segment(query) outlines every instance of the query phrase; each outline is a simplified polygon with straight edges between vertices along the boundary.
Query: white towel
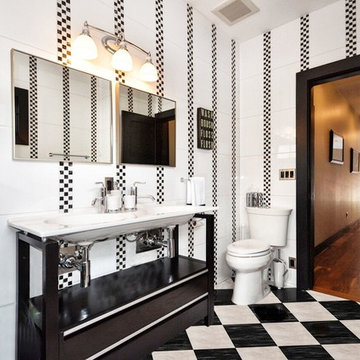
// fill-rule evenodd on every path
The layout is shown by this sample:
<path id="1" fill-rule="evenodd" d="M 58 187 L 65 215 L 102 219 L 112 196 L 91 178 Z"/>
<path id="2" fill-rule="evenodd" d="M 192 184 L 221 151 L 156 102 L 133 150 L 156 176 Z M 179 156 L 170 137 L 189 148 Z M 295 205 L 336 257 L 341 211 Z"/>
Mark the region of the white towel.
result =
<path id="1" fill-rule="evenodd" d="M 187 182 L 187 203 L 188 205 L 199 206 L 205 205 L 205 178 L 203 177 L 191 177 Z"/>
<path id="2" fill-rule="evenodd" d="M 186 182 L 186 204 L 188 205 L 192 205 L 192 198 L 193 197 L 192 190 L 192 182 L 191 184 L 190 179 L 187 179 Z"/>

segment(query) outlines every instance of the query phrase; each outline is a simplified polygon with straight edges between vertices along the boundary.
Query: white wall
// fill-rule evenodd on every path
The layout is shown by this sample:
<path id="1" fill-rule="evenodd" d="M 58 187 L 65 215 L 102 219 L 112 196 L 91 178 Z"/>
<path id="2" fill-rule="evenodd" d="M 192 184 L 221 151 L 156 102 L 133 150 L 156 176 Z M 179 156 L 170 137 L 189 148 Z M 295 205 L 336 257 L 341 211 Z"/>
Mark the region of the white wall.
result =
<path id="1" fill-rule="evenodd" d="M 59 164 L 47 162 L 12 161 L 12 125 L 10 49 L 14 48 L 55 61 L 57 56 L 56 0 L 40 0 L 31 2 L 23 0 L 9 3 L 2 7 L 0 18 L 0 219 L 0 251 L 2 258 L 0 265 L 0 353 L 2 359 L 13 359 L 15 346 L 15 231 L 8 229 L 6 222 L 9 216 L 47 211 L 57 211 L 59 204 Z M 188 130 L 187 113 L 187 67 L 186 38 L 187 24 L 186 3 L 182 0 L 164 0 L 164 44 L 165 96 L 177 101 L 177 168 L 165 168 L 165 203 L 185 202 L 185 188 L 179 177 L 187 177 L 188 154 L 187 143 Z M 218 250 L 218 281 L 224 280 L 231 273 L 223 261 L 226 245 L 231 241 L 231 144 L 231 124 L 230 40 L 218 29 L 218 194 L 219 201 Z M 211 23 L 195 10 L 194 12 L 194 108 L 200 107 L 211 108 Z M 125 33 L 127 38 L 155 54 L 155 1 L 143 0 L 125 0 Z M 73 0 L 71 4 L 71 17 L 72 39 L 80 32 L 84 21 L 110 31 L 114 28 L 113 0 Z M 87 208 L 96 192 L 95 181 L 102 181 L 105 176 L 116 176 L 115 164 L 109 165 L 79 164 L 75 163 L 73 167 L 74 209 Z M 116 270 L 115 241 L 110 241 L 105 244 L 97 244 L 92 251 L 94 276 Z M 156 168 L 149 166 L 126 166 L 127 186 L 136 180 L 146 180 L 147 184 L 139 191 L 156 195 Z M 101 49 L 99 58 L 90 64 L 72 57 L 73 67 L 113 80 L 115 75 L 109 65 L 110 56 Z M 207 203 L 211 205 L 211 151 L 195 150 L 195 176 L 205 176 L 207 187 Z M 153 91 L 153 87 L 142 83 L 135 77 L 142 60 L 136 59 L 135 73 L 126 76 L 127 85 Z M 195 255 L 203 256 L 203 229 L 195 233 Z M 32 274 L 39 274 L 39 258 L 35 257 L 33 261 Z M 182 247 L 186 247 L 187 227 L 181 227 Z M 139 262 L 130 256 L 132 249 L 128 247 L 127 266 Z"/>
<path id="2" fill-rule="evenodd" d="M 287 261 L 289 256 L 296 257 L 296 181 L 279 181 L 279 168 L 296 168 L 296 155 L 296 116 L 295 112 L 296 90 L 296 73 L 300 71 L 300 18 L 271 31 L 271 181 L 271 207 L 289 207 L 293 209 L 290 219 L 288 235 L 288 245 L 281 252 L 283 259 Z M 246 191 L 257 189 L 261 191 L 263 187 L 263 50 L 263 35 L 254 38 L 239 45 L 240 79 L 240 191 L 241 224 L 247 225 L 247 219 L 244 211 Z M 345 58 L 345 0 L 340 0 L 332 4 L 314 12 L 309 15 L 310 26 L 309 31 L 309 59 L 311 68 Z M 296 286 L 296 270 L 290 270 L 287 286 Z M 360 26 L 359 21 L 356 28 Z"/>

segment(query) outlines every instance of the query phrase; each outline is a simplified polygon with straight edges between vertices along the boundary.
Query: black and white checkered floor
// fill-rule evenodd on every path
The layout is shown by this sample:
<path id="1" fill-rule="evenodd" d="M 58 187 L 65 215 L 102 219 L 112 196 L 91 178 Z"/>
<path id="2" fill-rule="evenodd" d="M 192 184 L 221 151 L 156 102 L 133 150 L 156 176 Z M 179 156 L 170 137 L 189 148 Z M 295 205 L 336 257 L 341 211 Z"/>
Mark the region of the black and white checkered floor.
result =
<path id="1" fill-rule="evenodd" d="M 215 308 L 215 324 L 210 327 L 198 324 L 189 328 L 183 333 L 155 351 L 146 359 L 161 360 L 194 360 L 198 359 L 215 360 L 223 359 L 230 360 L 241 359 L 246 360 L 277 359 L 320 359 L 353 360 L 360 359 L 360 307 L 359 303 L 342 299 L 312 291 L 299 291 L 292 289 L 273 290 L 266 298 L 257 304 L 249 306 L 239 306 L 232 304 L 231 299 L 232 290 L 218 290 L 216 295 Z"/>

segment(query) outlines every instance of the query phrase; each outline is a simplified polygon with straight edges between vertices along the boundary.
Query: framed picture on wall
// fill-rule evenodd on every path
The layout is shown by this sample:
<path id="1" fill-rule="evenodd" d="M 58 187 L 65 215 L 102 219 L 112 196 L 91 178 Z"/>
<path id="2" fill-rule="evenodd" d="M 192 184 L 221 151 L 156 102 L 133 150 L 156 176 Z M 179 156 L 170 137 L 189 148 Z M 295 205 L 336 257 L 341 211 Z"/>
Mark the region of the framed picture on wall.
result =
<path id="1" fill-rule="evenodd" d="M 344 139 L 341 135 L 337 134 L 332 130 L 330 130 L 330 163 L 342 165 L 344 164 Z"/>
<path id="2" fill-rule="evenodd" d="M 213 137 L 214 139 L 214 126 L 213 111 L 202 108 L 197 108 L 197 146 L 199 149 L 212 150 L 214 143 Z"/>
<path id="3" fill-rule="evenodd" d="M 355 174 L 360 173 L 360 166 L 359 162 L 360 158 L 360 152 L 352 148 L 350 150 L 350 172 Z"/>

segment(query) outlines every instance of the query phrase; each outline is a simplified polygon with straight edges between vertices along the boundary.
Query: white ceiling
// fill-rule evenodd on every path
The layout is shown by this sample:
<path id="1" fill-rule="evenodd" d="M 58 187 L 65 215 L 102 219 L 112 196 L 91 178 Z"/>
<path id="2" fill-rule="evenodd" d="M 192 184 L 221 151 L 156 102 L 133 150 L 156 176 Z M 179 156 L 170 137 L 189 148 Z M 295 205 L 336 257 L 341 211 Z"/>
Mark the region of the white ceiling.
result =
<path id="1" fill-rule="evenodd" d="M 232 37 L 237 39 L 241 42 L 250 39 L 300 17 L 308 13 L 335 2 L 339 0 L 251 0 L 260 10 L 260 11 L 231 26 L 228 25 L 211 12 L 226 0 L 187 0 L 190 4 L 218 26 L 227 34 Z"/>

